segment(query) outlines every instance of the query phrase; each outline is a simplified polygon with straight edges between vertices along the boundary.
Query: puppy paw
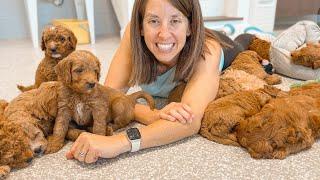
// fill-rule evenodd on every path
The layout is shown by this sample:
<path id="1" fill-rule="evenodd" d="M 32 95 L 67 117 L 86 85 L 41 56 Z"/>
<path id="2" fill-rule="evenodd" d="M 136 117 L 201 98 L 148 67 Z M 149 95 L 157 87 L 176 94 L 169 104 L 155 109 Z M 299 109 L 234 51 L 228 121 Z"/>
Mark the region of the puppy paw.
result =
<path id="1" fill-rule="evenodd" d="M 62 141 L 59 139 L 53 136 L 49 136 L 48 139 L 48 145 L 46 149 L 45 154 L 49 154 L 57 152 L 63 147 L 64 143 L 63 139 Z"/>

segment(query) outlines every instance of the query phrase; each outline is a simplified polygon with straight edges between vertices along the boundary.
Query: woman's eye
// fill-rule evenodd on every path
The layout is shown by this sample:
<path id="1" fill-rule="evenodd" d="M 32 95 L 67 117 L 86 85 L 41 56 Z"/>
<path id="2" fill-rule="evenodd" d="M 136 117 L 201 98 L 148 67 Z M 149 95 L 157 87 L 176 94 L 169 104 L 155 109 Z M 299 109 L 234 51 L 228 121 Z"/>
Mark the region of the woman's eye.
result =
<path id="1" fill-rule="evenodd" d="M 160 22 L 157 20 L 149 20 L 148 22 L 151 24 L 158 24 Z"/>
<path id="2" fill-rule="evenodd" d="M 173 19 L 175 20 L 171 20 L 171 24 L 177 24 L 181 23 L 181 20 L 177 19 Z"/>
<path id="3" fill-rule="evenodd" d="M 83 71 L 83 69 L 81 68 L 77 69 L 75 69 L 74 72 L 78 73 L 82 73 Z"/>

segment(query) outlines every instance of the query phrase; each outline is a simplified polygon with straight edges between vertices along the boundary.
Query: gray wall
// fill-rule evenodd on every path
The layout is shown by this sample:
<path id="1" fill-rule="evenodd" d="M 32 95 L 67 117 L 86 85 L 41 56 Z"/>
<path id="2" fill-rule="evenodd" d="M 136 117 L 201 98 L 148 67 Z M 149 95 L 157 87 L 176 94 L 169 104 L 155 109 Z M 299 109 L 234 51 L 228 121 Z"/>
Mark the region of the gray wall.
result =
<path id="1" fill-rule="evenodd" d="M 0 0 L 0 39 L 15 39 L 28 38 L 30 37 L 28 19 L 23 0 Z M 95 16 L 95 31 L 97 36 L 102 35 L 118 35 L 120 30 L 116 17 L 111 4 L 110 0 L 94 0 Z M 52 19 L 67 18 L 76 18 L 76 12 L 73 0 L 64 0 L 63 6 L 57 7 L 45 0 L 38 0 L 38 15 L 39 31 L 41 32 L 42 28 L 46 25 L 50 23 Z"/>

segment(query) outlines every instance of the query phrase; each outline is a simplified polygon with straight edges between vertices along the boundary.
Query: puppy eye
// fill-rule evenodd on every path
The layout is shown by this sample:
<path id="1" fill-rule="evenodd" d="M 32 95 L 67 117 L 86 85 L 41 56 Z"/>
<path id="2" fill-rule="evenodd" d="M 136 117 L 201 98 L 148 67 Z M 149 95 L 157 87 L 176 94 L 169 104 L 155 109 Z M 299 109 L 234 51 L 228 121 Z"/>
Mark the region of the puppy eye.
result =
<path id="1" fill-rule="evenodd" d="M 65 41 L 65 37 L 61 36 L 59 37 L 61 38 L 59 38 L 61 42 L 64 42 Z"/>
<path id="2" fill-rule="evenodd" d="M 83 69 L 81 68 L 77 68 L 79 69 L 75 69 L 74 72 L 78 73 L 82 73 L 83 71 Z"/>

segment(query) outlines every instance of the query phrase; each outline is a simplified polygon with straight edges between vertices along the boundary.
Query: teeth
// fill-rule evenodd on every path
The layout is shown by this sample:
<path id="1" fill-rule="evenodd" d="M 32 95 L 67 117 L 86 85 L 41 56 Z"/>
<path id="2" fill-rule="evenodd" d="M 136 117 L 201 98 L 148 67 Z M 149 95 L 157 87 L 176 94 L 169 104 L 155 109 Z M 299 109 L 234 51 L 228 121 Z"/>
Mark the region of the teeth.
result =
<path id="1" fill-rule="evenodd" d="M 61 56 L 61 54 L 52 54 L 51 56 L 54 58 L 60 58 Z"/>
<path id="2" fill-rule="evenodd" d="M 167 51 L 171 49 L 172 48 L 174 44 L 173 43 L 169 44 L 163 44 L 157 43 L 157 47 L 162 51 Z"/>

